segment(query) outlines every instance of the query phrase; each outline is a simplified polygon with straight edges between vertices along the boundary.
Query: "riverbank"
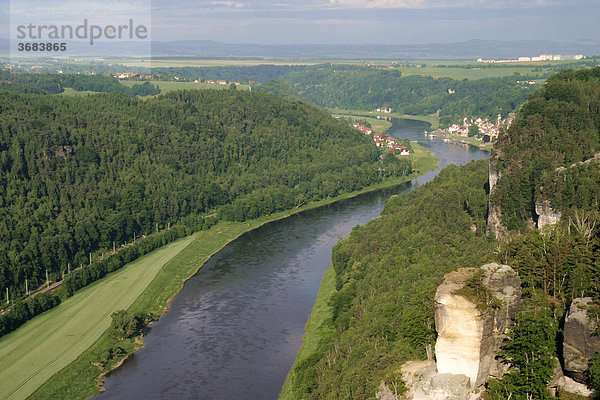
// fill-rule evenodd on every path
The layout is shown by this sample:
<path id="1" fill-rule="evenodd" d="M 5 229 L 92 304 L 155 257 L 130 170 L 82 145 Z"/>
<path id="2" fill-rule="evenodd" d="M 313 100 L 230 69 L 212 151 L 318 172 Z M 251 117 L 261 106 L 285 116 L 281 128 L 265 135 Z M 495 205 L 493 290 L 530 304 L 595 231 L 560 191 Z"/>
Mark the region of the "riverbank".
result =
<path id="1" fill-rule="evenodd" d="M 193 240 L 161 269 L 148 286 L 128 309 L 133 312 L 149 313 L 160 317 L 168 308 L 169 302 L 183 287 L 184 282 L 196 273 L 209 258 L 229 243 L 245 233 L 273 221 L 282 219 L 294 214 L 320 207 L 369 192 L 396 186 L 408 181 L 437 167 L 437 160 L 428 150 L 416 145 L 416 151 L 412 157 L 418 174 L 386 181 L 355 192 L 345 194 L 332 199 L 326 199 L 309 204 L 297 209 L 290 210 L 252 221 L 242 222 L 220 222 L 209 230 L 196 233 L 192 236 Z M 47 381 L 31 397 L 36 399 L 57 398 L 88 398 L 100 392 L 98 385 L 98 376 L 114 367 L 125 357 L 135 351 L 139 346 L 133 341 L 117 341 L 107 330 L 97 341 L 68 366 L 59 371 Z M 107 359 L 110 354 L 120 353 L 118 357 Z"/>
<path id="2" fill-rule="evenodd" d="M 479 148 L 482 150 L 490 152 L 494 144 L 489 142 L 484 144 L 482 141 L 475 138 L 473 138 L 453 135 L 451 136 L 441 136 L 442 138 L 447 139 L 454 142 L 463 144 L 465 143 Z"/>
<path id="3" fill-rule="evenodd" d="M 331 265 L 325 273 L 320 285 L 315 303 L 305 327 L 305 332 L 302 343 L 292 367 L 288 373 L 279 396 L 279 400 L 294 400 L 292 385 L 295 377 L 295 366 L 315 353 L 323 340 L 331 335 L 335 335 L 335 329 L 331 326 L 324 323 L 331 319 L 332 313 L 329 303 L 329 299 L 335 291 L 335 271 Z"/>

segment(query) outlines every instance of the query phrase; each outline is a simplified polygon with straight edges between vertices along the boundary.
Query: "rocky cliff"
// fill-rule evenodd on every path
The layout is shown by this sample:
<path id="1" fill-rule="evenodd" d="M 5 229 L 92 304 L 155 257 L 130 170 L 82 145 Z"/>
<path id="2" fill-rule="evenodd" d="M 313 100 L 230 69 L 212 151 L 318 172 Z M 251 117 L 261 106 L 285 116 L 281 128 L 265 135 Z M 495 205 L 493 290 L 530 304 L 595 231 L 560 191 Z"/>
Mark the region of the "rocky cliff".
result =
<path id="1" fill-rule="evenodd" d="M 492 201 L 494 190 L 500 178 L 501 174 L 498 168 L 499 154 L 494 150 L 492 150 L 489 161 L 489 190 L 488 211 L 487 230 L 488 234 L 493 234 L 497 239 L 504 235 L 507 231 L 506 227 L 502 224 L 500 206 Z"/>
<path id="2" fill-rule="evenodd" d="M 438 287 L 435 298 L 436 304 L 435 319 L 438 338 L 435 346 L 438 373 L 463 374 L 469 378 L 472 386 L 476 388 L 484 384 L 490 376 L 501 377 L 504 372 L 504 367 L 496 358 L 508 327 L 510 326 L 520 304 L 521 284 L 518 274 L 510 266 L 493 263 L 480 267 L 483 272 L 481 283 L 496 301 L 494 307 L 481 303 L 481 299 L 470 298 L 461 293 L 461 289 L 476 275 L 479 269 L 473 268 L 460 269 L 445 275 L 443 284 Z"/>
<path id="3" fill-rule="evenodd" d="M 535 212 L 537 216 L 537 228 L 541 229 L 545 226 L 551 225 L 555 224 L 559 222 L 562 216 L 562 212 L 555 211 L 550 202 L 550 201 L 537 198 L 535 202 Z"/>
<path id="4" fill-rule="evenodd" d="M 505 372 L 505 367 L 496 357 L 506 333 L 516 315 L 521 302 L 521 283 L 518 274 L 510 266 L 493 263 L 477 268 L 464 268 L 445 274 L 443 283 L 438 287 L 435 297 L 435 323 L 438 336 L 435 348 L 436 361 L 414 361 L 405 363 L 402 367 L 402 377 L 408 389 L 405 398 L 413 400 L 441 400 L 445 399 L 460 400 L 471 400 L 479 398 L 481 389 L 489 377 L 502 377 Z M 479 298 L 475 298 L 464 290 L 465 285 L 473 285 L 475 280 L 490 298 L 483 302 Z M 386 399 L 383 385 L 378 393 L 379 399 Z"/>
<path id="5" fill-rule="evenodd" d="M 587 297 L 585 298 L 577 298 L 573 300 L 565 320 L 564 329 L 564 340 L 563 347 L 564 369 L 565 374 L 571 377 L 578 382 L 585 382 L 585 376 L 590 360 L 595 353 L 600 351 L 600 336 L 594 334 L 598 328 L 600 324 L 597 318 L 590 315 L 590 310 L 594 308 L 592 298 Z"/>

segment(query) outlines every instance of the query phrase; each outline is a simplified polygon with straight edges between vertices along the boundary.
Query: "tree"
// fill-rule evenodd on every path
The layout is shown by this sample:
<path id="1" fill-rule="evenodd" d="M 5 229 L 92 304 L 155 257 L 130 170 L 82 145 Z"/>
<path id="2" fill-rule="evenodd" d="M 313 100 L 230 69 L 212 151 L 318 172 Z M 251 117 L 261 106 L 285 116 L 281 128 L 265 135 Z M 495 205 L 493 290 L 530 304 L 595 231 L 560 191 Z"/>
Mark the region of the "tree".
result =
<path id="1" fill-rule="evenodd" d="M 138 335 L 141 331 L 144 326 L 144 317 L 140 315 L 135 315 L 125 310 L 120 310 L 112 314 L 112 322 L 111 326 L 116 337 L 123 339 L 132 337 Z"/>
<path id="2" fill-rule="evenodd" d="M 468 137 L 474 137 L 478 135 L 479 135 L 479 127 L 474 123 L 472 123 L 469 128 L 468 131 Z"/>
<path id="3" fill-rule="evenodd" d="M 554 373 L 556 348 L 555 343 L 557 331 L 557 324 L 552 315 L 552 310 L 545 304 L 541 304 L 545 301 L 528 299 L 530 303 L 538 303 L 529 305 L 529 309 L 522 310 L 517 318 L 516 323 L 512 331 L 508 333 L 508 339 L 503 346 L 503 350 L 500 353 L 511 366 L 511 372 L 500 381 L 493 381 L 490 385 L 490 393 L 493 399 L 505 399 L 507 394 L 511 395 L 516 400 L 548 399 L 547 385 Z"/>

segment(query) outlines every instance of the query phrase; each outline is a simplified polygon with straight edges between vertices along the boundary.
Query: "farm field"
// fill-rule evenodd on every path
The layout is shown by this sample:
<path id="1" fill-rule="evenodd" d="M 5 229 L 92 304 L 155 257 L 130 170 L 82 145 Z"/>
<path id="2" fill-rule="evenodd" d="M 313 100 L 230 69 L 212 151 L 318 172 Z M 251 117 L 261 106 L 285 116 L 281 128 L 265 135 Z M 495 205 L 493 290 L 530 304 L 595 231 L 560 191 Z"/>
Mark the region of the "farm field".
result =
<path id="1" fill-rule="evenodd" d="M 126 267 L 83 289 L 57 307 L 33 319 L 14 332 L 0 339 L 0 399 L 19 398 L 26 398 L 53 375 L 71 363 L 97 340 L 110 326 L 112 313 L 118 310 L 129 308 L 151 282 L 164 265 L 193 241 L 193 237 L 188 237 L 161 248 L 137 260 Z"/>
<path id="2" fill-rule="evenodd" d="M 208 59 L 186 58 L 181 58 L 177 59 L 155 59 L 151 60 L 151 64 L 152 68 L 187 67 L 204 67 L 227 66 L 246 66 L 269 65 L 311 65 L 323 63 L 324 61 L 287 60 L 269 59 L 256 59 L 252 58 L 248 59 Z M 122 60 L 118 59 L 110 60 L 107 59 L 106 62 L 115 63 L 122 65 L 132 67 L 139 66 L 148 67 L 148 60 L 140 60 L 132 59 Z"/>
<path id="3" fill-rule="evenodd" d="M 435 78 L 449 78 L 459 80 L 466 79 L 471 80 L 512 76 L 516 74 L 529 77 L 543 74 L 550 71 L 543 67 L 545 66 L 520 65 L 497 67 L 487 67 L 470 64 L 471 65 L 459 66 L 461 65 L 440 67 L 434 65 L 398 67 L 403 76 L 417 75 L 426 76 L 431 76 Z"/>

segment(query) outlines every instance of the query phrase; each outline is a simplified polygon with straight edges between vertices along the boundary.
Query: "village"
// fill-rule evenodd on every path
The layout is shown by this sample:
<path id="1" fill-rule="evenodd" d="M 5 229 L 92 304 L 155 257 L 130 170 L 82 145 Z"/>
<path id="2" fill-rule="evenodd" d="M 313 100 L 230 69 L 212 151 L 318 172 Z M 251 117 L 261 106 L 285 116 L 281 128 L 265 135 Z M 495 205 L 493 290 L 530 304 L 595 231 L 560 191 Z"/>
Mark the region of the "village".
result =
<path id="1" fill-rule="evenodd" d="M 124 72 L 126 73 L 119 73 L 112 75 L 118 79 L 130 79 L 134 78 L 143 79 L 159 79 L 163 78 L 163 74 L 156 74 L 155 76 L 138 73 Z M 212 85 L 229 85 L 234 84 L 238 86 L 242 85 L 243 83 L 236 81 L 231 81 L 219 79 L 196 79 L 189 82 L 198 83 L 202 83 Z M 173 81 L 189 81 L 176 76 L 171 79 Z M 248 81 L 248 85 L 252 85 L 256 83 L 255 81 Z M 109 74 L 104 74 L 107 76 Z"/>
<path id="2" fill-rule="evenodd" d="M 448 127 L 444 130 L 441 129 L 428 134 L 431 138 L 437 135 L 446 136 L 471 137 L 482 141 L 482 143 L 489 143 L 496 140 L 500 133 L 501 129 L 510 127 L 516 117 L 515 113 L 510 113 L 507 118 L 503 119 L 500 113 L 494 123 L 488 118 L 483 119 L 479 118 L 475 119 L 475 120 L 464 117 L 462 124 L 454 124 Z M 477 127 L 477 131 L 471 127 Z"/>
<path id="3" fill-rule="evenodd" d="M 387 148 L 387 152 L 390 153 L 403 156 L 410 155 L 410 150 L 405 146 L 401 144 L 395 139 L 387 135 L 377 134 L 373 134 L 372 128 L 359 124 L 353 124 L 352 126 L 366 135 L 372 135 L 377 147 L 383 148 Z"/>

